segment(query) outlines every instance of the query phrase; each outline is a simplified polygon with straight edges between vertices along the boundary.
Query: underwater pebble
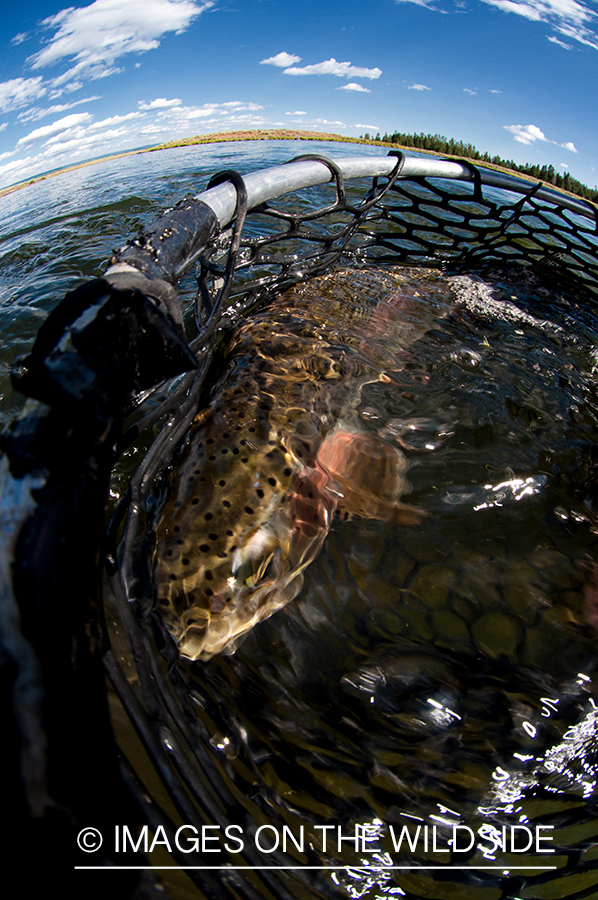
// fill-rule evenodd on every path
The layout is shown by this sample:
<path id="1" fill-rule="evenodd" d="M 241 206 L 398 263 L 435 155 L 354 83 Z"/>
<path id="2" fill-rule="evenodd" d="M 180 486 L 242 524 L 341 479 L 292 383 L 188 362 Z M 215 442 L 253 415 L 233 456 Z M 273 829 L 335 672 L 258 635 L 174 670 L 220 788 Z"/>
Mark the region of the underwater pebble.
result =
<path id="1" fill-rule="evenodd" d="M 444 606 L 448 600 L 449 592 L 456 580 L 456 573 L 451 569 L 436 565 L 430 565 L 423 567 L 410 584 L 410 590 L 417 594 L 425 604 L 437 608 Z"/>
<path id="2" fill-rule="evenodd" d="M 492 611 L 481 616 L 471 627 L 472 635 L 478 646 L 484 653 L 492 658 L 496 658 L 504 654 L 510 657 L 515 655 L 517 648 L 523 637 L 523 629 L 520 623 L 512 617 L 496 611 Z"/>
<path id="3" fill-rule="evenodd" d="M 432 624 L 437 634 L 435 644 L 452 650 L 457 645 L 465 645 L 469 648 L 471 644 L 470 634 L 466 624 L 459 616 L 447 610 L 441 610 L 433 615 Z"/>

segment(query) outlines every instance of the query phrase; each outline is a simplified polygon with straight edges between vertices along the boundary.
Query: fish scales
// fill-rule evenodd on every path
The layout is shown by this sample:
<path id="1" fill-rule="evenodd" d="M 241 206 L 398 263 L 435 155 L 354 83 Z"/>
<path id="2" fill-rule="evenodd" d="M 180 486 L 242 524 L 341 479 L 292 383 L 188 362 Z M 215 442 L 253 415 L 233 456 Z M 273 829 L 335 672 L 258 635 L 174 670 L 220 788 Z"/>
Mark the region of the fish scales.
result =
<path id="1" fill-rule="evenodd" d="M 291 601 L 301 589 L 303 571 L 321 550 L 335 510 L 411 524 L 421 520 L 423 514 L 399 501 L 410 488 L 404 474 L 408 464 L 399 450 L 376 435 L 362 433 L 355 414 L 364 384 L 391 379 L 385 372 L 400 368 L 400 354 L 451 309 L 452 296 L 449 282 L 435 270 L 381 267 L 373 269 L 344 269 L 284 292 L 242 324 L 231 337 L 225 352 L 227 369 L 211 389 L 208 406 L 197 415 L 170 480 L 170 490 L 157 525 L 154 571 L 157 613 L 178 644 L 183 657 L 206 660 L 218 652 L 234 652 L 241 638 L 257 623 Z"/>

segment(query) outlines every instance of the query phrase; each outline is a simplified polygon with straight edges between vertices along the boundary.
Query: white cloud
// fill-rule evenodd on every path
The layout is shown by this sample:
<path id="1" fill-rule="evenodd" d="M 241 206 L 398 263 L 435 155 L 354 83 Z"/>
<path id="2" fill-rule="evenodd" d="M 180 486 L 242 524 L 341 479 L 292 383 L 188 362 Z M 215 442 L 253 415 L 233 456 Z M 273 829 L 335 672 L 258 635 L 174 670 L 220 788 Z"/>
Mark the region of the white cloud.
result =
<path id="1" fill-rule="evenodd" d="M 284 68 L 301 61 L 301 57 L 290 54 L 284 51 L 282 51 L 274 56 L 261 60 L 260 63 L 262 65 L 266 64 Z"/>
<path id="2" fill-rule="evenodd" d="M 37 76 L 32 78 L 23 78 L 19 77 L 5 82 L 0 83 L 0 111 L 7 112 L 18 108 L 46 94 L 48 89 L 43 85 L 43 80 L 41 76 Z"/>
<path id="3" fill-rule="evenodd" d="M 284 74 L 293 75 L 323 75 L 327 74 L 334 75 L 338 77 L 357 77 L 373 79 L 377 79 L 383 72 L 377 67 L 371 69 L 353 66 L 350 62 L 339 62 L 332 58 L 317 64 L 309 65 L 302 67 L 292 67 L 284 69 Z"/>
<path id="4" fill-rule="evenodd" d="M 182 105 L 182 100 L 178 98 L 168 100 L 164 98 L 157 98 L 149 102 L 143 101 L 139 101 L 138 105 L 140 110 L 149 110 L 169 108 Z"/>
<path id="5" fill-rule="evenodd" d="M 534 125 L 512 125 L 510 126 L 502 126 L 508 131 L 513 134 L 515 140 L 526 145 L 531 145 L 537 140 L 543 142 L 554 144 L 575 153 L 578 153 L 573 142 L 566 142 L 561 144 L 556 141 L 550 139 L 545 136 L 541 129 Z"/>
<path id="6" fill-rule="evenodd" d="M 484 0 L 482 1 L 505 12 L 515 13 L 532 21 L 539 21 L 551 25 L 558 33 L 598 50 L 598 37 L 592 26 L 595 26 L 598 15 L 595 10 L 580 0 Z M 549 39 L 569 50 L 567 45 L 553 38 Z"/>
<path id="7" fill-rule="evenodd" d="M 520 0 L 482 0 L 489 5 L 495 6 L 505 12 L 512 12 L 533 20 L 537 21 L 541 20 L 541 15 L 539 10 L 532 3 L 524 2 Z"/>
<path id="8" fill-rule="evenodd" d="M 57 99 L 65 93 L 72 93 L 80 89 L 83 85 L 81 81 L 72 81 L 66 84 L 62 85 L 62 78 L 57 78 L 51 82 L 53 89 L 51 90 L 49 95 L 50 99 Z"/>
<path id="9" fill-rule="evenodd" d="M 582 0 L 481 0 L 485 3 L 504 12 L 516 14 L 534 22 L 541 22 L 550 26 L 559 34 L 598 50 L 598 36 L 596 29 L 598 14 L 593 7 Z M 394 0 L 398 3 L 412 2 L 436 12 L 443 13 L 448 12 L 433 5 L 433 0 Z M 552 42 L 566 49 L 572 49 L 571 45 L 564 42 L 555 37 L 548 37 Z M 463 10 L 464 3 L 457 1 L 454 6 Z"/>
<path id="10" fill-rule="evenodd" d="M 370 90 L 364 87 L 356 82 L 350 82 L 345 85 L 340 86 L 337 90 L 342 90 L 358 92 L 370 92 Z"/>
<path id="11" fill-rule="evenodd" d="M 92 118 L 91 113 L 79 113 L 64 117 L 51 124 L 34 130 L 27 135 L 19 139 L 17 143 L 17 147 L 25 146 L 51 137 L 68 130 L 74 126 L 90 122 Z"/>
<path id="12" fill-rule="evenodd" d="M 356 123 L 353 127 L 360 128 L 378 131 L 379 129 L 378 125 L 366 124 Z"/>
<path id="13" fill-rule="evenodd" d="M 508 131 L 513 134 L 516 141 L 526 145 L 530 145 L 537 140 L 544 141 L 548 140 L 542 131 L 537 126 L 533 125 L 521 126 L 523 125 L 512 125 L 510 126 L 502 126 Z"/>
<path id="14" fill-rule="evenodd" d="M 434 11 L 443 12 L 443 10 L 440 10 L 435 7 L 431 5 L 431 0 L 394 0 L 398 3 L 405 2 L 412 2 L 416 4 L 430 9 Z"/>
<path id="15" fill-rule="evenodd" d="M 315 123 L 320 124 L 345 128 L 347 127 L 345 123 L 341 121 L 337 120 L 328 120 L 324 118 L 318 118 L 313 120 Z"/>
<path id="16" fill-rule="evenodd" d="M 285 115 L 291 116 L 295 115 L 296 116 L 303 116 L 307 115 L 307 111 L 301 111 L 295 110 L 297 111 L 290 112 L 286 112 Z"/>
<path id="17" fill-rule="evenodd" d="M 11 39 L 10 43 L 16 46 L 28 39 L 28 33 L 19 33 Z"/>
<path id="18" fill-rule="evenodd" d="M 97 122 L 95 122 L 89 125 L 89 131 L 94 131 L 135 119 L 143 116 L 143 113 L 137 112 L 131 112 L 124 115 L 116 115 Z"/>
<path id="19" fill-rule="evenodd" d="M 67 59 L 74 61 L 74 65 L 56 80 L 57 85 L 83 75 L 90 78 L 104 77 L 117 71 L 114 62 L 128 53 L 140 53 L 157 48 L 164 34 L 185 31 L 195 18 L 214 5 L 215 0 L 95 0 L 91 5 L 77 8 L 69 7 L 44 20 L 41 24 L 55 33 L 45 46 L 29 59 L 34 69 L 49 67 Z"/>
<path id="20" fill-rule="evenodd" d="M 42 108 L 32 107 L 18 114 L 17 120 L 22 123 L 38 120 L 49 115 L 54 115 L 75 107 L 79 105 L 101 99 L 100 95 L 83 98 L 66 104 L 57 104 L 47 108 Z"/>
<path id="21" fill-rule="evenodd" d="M 431 88 L 425 85 L 419 83 L 415 83 L 407 87 L 411 90 L 422 91 L 429 91 L 432 89 Z"/>
<path id="22" fill-rule="evenodd" d="M 490 93 L 497 94 L 502 94 L 502 90 L 498 89 L 492 89 L 491 88 Z"/>
<path id="23" fill-rule="evenodd" d="M 464 88 L 463 91 L 471 95 L 475 95 L 477 94 L 477 90 L 472 89 L 468 88 Z"/>
<path id="24" fill-rule="evenodd" d="M 0 132 L 2 132 L 6 128 L 8 124 L 7 122 L 2 122 L 4 123 L 0 124 Z"/>
<path id="25" fill-rule="evenodd" d="M 571 44 L 568 44 L 560 40 L 554 36 L 547 36 L 547 40 L 567 50 L 572 50 L 573 48 Z"/>
<path id="26" fill-rule="evenodd" d="M 263 106 L 254 102 L 236 101 L 230 101 L 221 103 L 206 103 L 199 107 L 194 106 L 186 107 L 179 106 L 157 111 L 154 133 L 164 133 L 163 140 L 168 140 L 177 135 L 184 136 L 192 134 L 197 127 L 197 120 L 201 120 L 201 129 L 208 129 L 212 126 L 219 130 L 224 130 L 228 127 L 233 128 L 235 123 L 245 121 L 257 126 L 265 122 L 263 115 L 255 115 L 263 110 Z M 151 133 L 145 129 L 143 133 Z"/>

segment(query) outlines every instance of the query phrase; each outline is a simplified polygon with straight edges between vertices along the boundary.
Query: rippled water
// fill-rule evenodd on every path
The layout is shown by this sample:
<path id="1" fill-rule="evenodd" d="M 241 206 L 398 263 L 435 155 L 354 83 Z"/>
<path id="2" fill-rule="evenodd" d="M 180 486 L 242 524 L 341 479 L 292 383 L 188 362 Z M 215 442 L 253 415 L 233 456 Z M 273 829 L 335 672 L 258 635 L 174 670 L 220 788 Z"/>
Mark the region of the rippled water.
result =
<path id="1" fill-rule="evenodd" d="M 598 848 L 596 809 L 597 714 L 594 674 L 598 631 L 597 507 L 596 470 L 598 330 L 582 298 L 550 292 L 538 283 L 499 273 L 489 287 L 462 278 L 454 311 L 399 357 L 393 382 L 365 385 L 356 412 L 362 427 L 400 448 L 409 461 L 410 503 L 429 514 L 418 528 L 370 520 L 337 522 L 307 574 L 301 596 L 252 631 L 236 655 L 185 666 L 186 678 L 199 699 L 198 714 L 217 762 L 238 791 L 249 817 L 286 823 L 297 836 L 303 828 L 321 865 L 352 865 L 352 869 L 321 873 L 313 884 L 324 896 L 494 899 L 596 897 Z M 257 144 L 182 149 L 120 160 L 61 176 L 1 199 L 3 229 L 0 241 L 0 296 L 3 312 L 2 415 L 8 419 L 23 402 L 8 386 L 8 371 L 14 356 L 26 350 L 45 315 L 68 290 L 102 273 L 111 252 L 166 206 L 202 189 L 213 172 L 230 167 L 246 172 L 305 151 L 304 143 Z M 492 845 L 514 825 L 553 827 L 553 856 Z M 438 847 L 444 848 L 456 823 L 478 835 L 471 851 L 446 853 L 424 844 L 423 829 L 414 847 L 393 845 L 405 825 L 413 841 L 418 826 L 438 827 Z M 322 849 L 322 825 L 340 826 L 345 836 L 367 825 L 367 839 L 357 850 L 332 840 Z M 309 144 L 309 151 L 355 154 L 354 147 Z M 556 872 L 517 871 L 523 865 L 556 865 Z M 290 848 L 299 866 L 306 858 Z"/>

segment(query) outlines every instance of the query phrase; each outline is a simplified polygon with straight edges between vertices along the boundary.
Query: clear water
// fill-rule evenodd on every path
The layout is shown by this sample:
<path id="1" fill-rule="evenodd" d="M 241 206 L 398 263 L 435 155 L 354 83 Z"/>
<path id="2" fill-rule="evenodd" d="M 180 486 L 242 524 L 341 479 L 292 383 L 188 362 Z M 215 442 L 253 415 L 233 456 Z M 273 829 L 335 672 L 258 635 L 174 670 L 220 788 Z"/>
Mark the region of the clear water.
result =
<path id="1" fill-rule="evenodd" d="M 307 569 L 305 587 L 297 600 L 253 631 L 236 655 L 186 667 L 187 675 L 206 704 L 198 710 L 215 759 L 238 790 L 249 815 L 288 823 L 297 835 L 303 825 L 321 865 L 352 865 L 352 869 L 321 873 L 317 885 L 323 896 L 504 899 L 596 896 L 598 890 L 596 796 L 597 723 L 595 676 L 598 607 L 596 455 L 598 334 L 591 312 L 579 297 L 558 295 L 502 274 L 489 303 L 465 291 L 457 308 L 397 361 L 395 382 L 365 386 L 357 409 L 362 426 L 401 446 L 409 461 L 410 502 L 429 514 L 418 528 L 362 520 L 336 523 L 318 559 Z M 42 320 L 67 291 L 102 273 L 111 253 L 164 208 L 203 189 L 213 172 L 230 167 L 245 172 L 280 162 L 304 151 L 354 155 L 353 146 L 257 142 L 181 149 L 108 162 L 51 179 L 1 199 L 3 228 L 0 237 L 0 296 L 3 336 L 0 364 L 1 415 L 6 422 L 24 402 L 10 387 L 8 373 L 15 356 L 27 351 Z M 422 824 L 439 826 L 438 845 L 444 847 L 451 827 L 460 823 L 479 835 L 471 852 L 442 854 L 422 845 L 394 850 L 393 839 L 407 823 L 412 837 Z M 497 849 L 481 837 L 515 825 L 553 826 L 553 856 Z M 353 835 L 355 824 L 368 826 L 368 840 L 357 852 L 332 840 L 324 852 L 319 827 L 327 824 Z M 556 872 L 517 871 L 514 866 L 556 865 Z M 193 889 L 172 887 L 172 897 L 197 896 Z M 296 897 L 311 896 L 293 882 Z"/>

